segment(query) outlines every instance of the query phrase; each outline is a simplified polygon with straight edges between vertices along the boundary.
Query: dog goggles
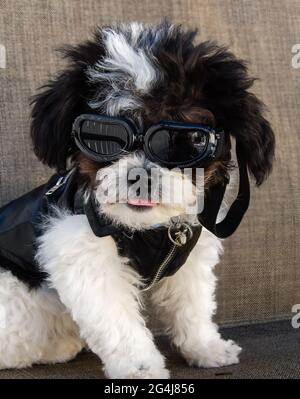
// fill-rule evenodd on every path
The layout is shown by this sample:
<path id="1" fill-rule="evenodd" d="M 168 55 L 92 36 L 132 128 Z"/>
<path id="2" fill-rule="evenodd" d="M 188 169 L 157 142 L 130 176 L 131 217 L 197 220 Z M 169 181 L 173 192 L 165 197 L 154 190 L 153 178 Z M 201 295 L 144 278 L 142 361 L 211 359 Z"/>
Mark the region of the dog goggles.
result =
<path id="1" fill-rule="evenodd" d="M 163 121 L 151 126 L 143 133 L 138 131 L 134 124 L 131 121 L 124 118 L 119 118 L 90 114 L 82 114 L 74 120 L 72 135 L 78 148 L 89 158 L 98 162 L 108 162 L 116 160 L 125 154 L 136 149 L 142 149 L 149 160 L 166 167 L 186 167 L 195 165 L 200 161 L 207 161 L 217 158 L 222 152 L 225 140 L 225 135 L 224 131 L 215 129 L 207 125 L 176 122 Z"/>

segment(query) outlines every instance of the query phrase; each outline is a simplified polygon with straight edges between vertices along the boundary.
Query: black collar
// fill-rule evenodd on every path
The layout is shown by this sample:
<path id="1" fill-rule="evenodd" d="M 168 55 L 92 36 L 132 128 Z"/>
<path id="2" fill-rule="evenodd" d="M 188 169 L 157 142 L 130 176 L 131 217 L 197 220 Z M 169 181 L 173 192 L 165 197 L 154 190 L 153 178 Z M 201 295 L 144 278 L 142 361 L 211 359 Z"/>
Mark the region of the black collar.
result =
<path id="1" fill-rule="evenodd" d="M 92 193 L 84 204 L 84 212 L 86 215 L 89 222 L 91 228 L 94 234 L 99 237 L 102 237 L 114 234 L 120 230 L 120 228 L 112 224 L 113 223 L 101 213 L 97 209 L 97 208 L 93 194 Z"/>

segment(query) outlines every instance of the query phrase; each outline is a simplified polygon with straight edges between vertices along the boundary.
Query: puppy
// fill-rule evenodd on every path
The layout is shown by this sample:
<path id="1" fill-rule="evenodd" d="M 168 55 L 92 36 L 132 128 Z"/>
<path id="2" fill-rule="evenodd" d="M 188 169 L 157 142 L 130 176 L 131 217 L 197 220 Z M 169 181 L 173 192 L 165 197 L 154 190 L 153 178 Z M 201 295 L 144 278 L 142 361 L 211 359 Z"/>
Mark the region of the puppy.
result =
<path id="1" fill-rule="evenodd" d="M 74 47 L 67 47 L 62 50 L 69 63 L 65 70 L 55 78 L 34 98 L 31 132 L 35 153 L 42 162 L 60 172 L 45 185 L 2 208 L 2 226 L 0 230 L 0 301 L 4 328 L 0 328 L 0 368 L 19 368 L 38 363 L 65 362 L 73 358 L 85 345 L 102 359 L 106 375 L 110 378 L 169 378 L 164 358 L 158 350 L 142 314 L 144 297 L 149 298 L 170 339 L 190 365 L 201 367 L 217 367 L 237 363 L 241 348 L 232 341 L 222 339 L 212 318 L 216 310 L 214 268 L 222 251 L 222 244 L 215 230 L 200 217 L 201 210 L 190 210 L 200 194 L 205 195 L 204 210 L 211 206 L 209 214 L 222 215 L 214 205 L 219 188 L 225 187 L 233 168 L 230 158 L 230 137 L 235 139 L 240 152 L 238 156 L 260 186 L 271 170 L 274 148 L 274 137 L 271 127 L 263 115 L 263 105 L 249 90 L 253 83 L 244 62 L 225 49 L 210 42 L 194 44 L 196 33 L 164 21 L 157 25 L 146 25 L 141 23 L 121 24 L 97 29 L 93 39 Z M 134 184 L 128 175 L 137 168 L 146 171 L 146 181 L 158 191 L 158 200 L 143 196 L 129 198 L 128 193 Z M 165 191 L 170 194 L 180 187 L 190 187 L 189 194 L 179 201 L 161 201 L 161 194 L 166 184 L 149 175 L 151 169 L 173 182 Z M 183 167 L 203 170 L 203 186 L 197 187 L 194 176 L 182 176 Z M 172 263 L 172 271 L 165 266 Z"/>

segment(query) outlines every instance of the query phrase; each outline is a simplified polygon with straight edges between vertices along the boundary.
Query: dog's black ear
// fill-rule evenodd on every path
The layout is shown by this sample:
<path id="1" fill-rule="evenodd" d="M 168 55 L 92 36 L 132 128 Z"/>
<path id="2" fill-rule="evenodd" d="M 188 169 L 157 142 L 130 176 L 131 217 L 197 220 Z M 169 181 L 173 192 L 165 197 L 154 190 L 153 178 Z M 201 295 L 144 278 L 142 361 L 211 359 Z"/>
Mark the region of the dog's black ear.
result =
<path id="1" fill-rule="evenodd" d="M 41 161 L 51 167 L 55 168 L 59 171 L 65 170 L 67 158 L 75 151 L 74 147 L 71 141 L 71 135 L 72 125 L 75 118 L 89 109 L 87 103 L 89 96 L 88 92 L 89 88 L 86 73 L 87 68 L 98 60 L 102 56 L 103 50 L 98 40 L 87 42 L 75 47 L 66 47 L 59 50 L 69 62 L 69 66 L 57 77 L 41 88 L 41 92 L 33 98 L 32 105 L 33 103 L 31 130 L 31 135 L 35 153 Z"/>
<path id="2" fill-rule="evenodd" d="M 256 96 L 247 90 L 253 85 L 254 79 L 249 77 L 246 64 L 242 61 L 238 59 L 230 52 L 223 48 L 219 48 L 213 44 L 208 45 L 207 52 L 211 55 L 203 61 L 204 71 L 206 75 L 205 84 L 203 88 L 205 92 L 209 107 L 215 115 L 217 122 L 235 137 L 243 151 L 243 155 L 250 171 L 255 178 L 258 186 L 262 183 L 271 171 L 274 154 L 275 142 L 274 134 L 270 125 L 264 116 L 264 105 Z"/>
<path id="3" fill-rule="evenodd" d="M 43 87 L 44 91 L 34 97 L 33 104 L 31 130 L 31 135 L 34 146 L 35 153 L 41 161 L 51 167 L 53 167 L 60 171 L 65 170 L 67 157 L 72 154 L 71 135 L 72 123 L 83 107 L 83 100 L 82 96 L 84 87 L 82 72 L 75 69 L 66 71 Z"/>
<path id="4" fill-rule="evenodd" d="M 230 128 L 231 133 L 241 145 L 246 162 L 250 171 L 256 179 L 256 184 L 259 185 L 266 179 L 271 171 L 274 156 L 275 142 L 274 134 L 269 122 L 265 118 L 263 114 L 264 105 L 253 93 L 247 93 L 244 98 L 239 107 L 237 117 L 235 121 L 232 121 Z"/>

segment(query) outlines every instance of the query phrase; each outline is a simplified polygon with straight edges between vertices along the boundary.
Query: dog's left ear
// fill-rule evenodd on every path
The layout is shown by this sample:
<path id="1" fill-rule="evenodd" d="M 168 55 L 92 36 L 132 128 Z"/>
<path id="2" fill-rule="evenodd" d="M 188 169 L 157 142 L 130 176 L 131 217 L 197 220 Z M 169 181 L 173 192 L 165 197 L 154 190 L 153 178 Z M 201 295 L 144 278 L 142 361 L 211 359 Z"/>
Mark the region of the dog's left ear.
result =
<path id="1" fill-rule="evenodd" d="M 249 170 L 254 177 L 258 186 L 266 179 L 271 170 L 274 154 L 275 140 L 273 131 L 269 123 L 264 116 L 264 105 L 256 96 L 247 90 L 253 85 L 254 79 L 249 77 L 245 62 L 238 59 L 230 52 L 223 48 L 212 45 L 209 49 L 211 56 L 207 58 L 204 62 L 206 77 L 206 83 L 204 87 L 208 101 L 208 108 L 212 110 L 219 124 L 225 128 L 238 142 Z"/>
<path id="2" fill-rule="evenodd" d="M 245 93 L 244 97 L 236 111 L 237 112 L 235 120 L 232 120 L 229 129 L 230 133 L 235 137 L 242 150 L 242 155 L 247 163 L 249 169 L 251 173 L 255 178 L 257 185 L 261 185 L 271 172 L 274 155 L 275 141 L 274 134 L 269 122 L 265 118 L 263 114 L 264 105 L 253 93 Z"/>

